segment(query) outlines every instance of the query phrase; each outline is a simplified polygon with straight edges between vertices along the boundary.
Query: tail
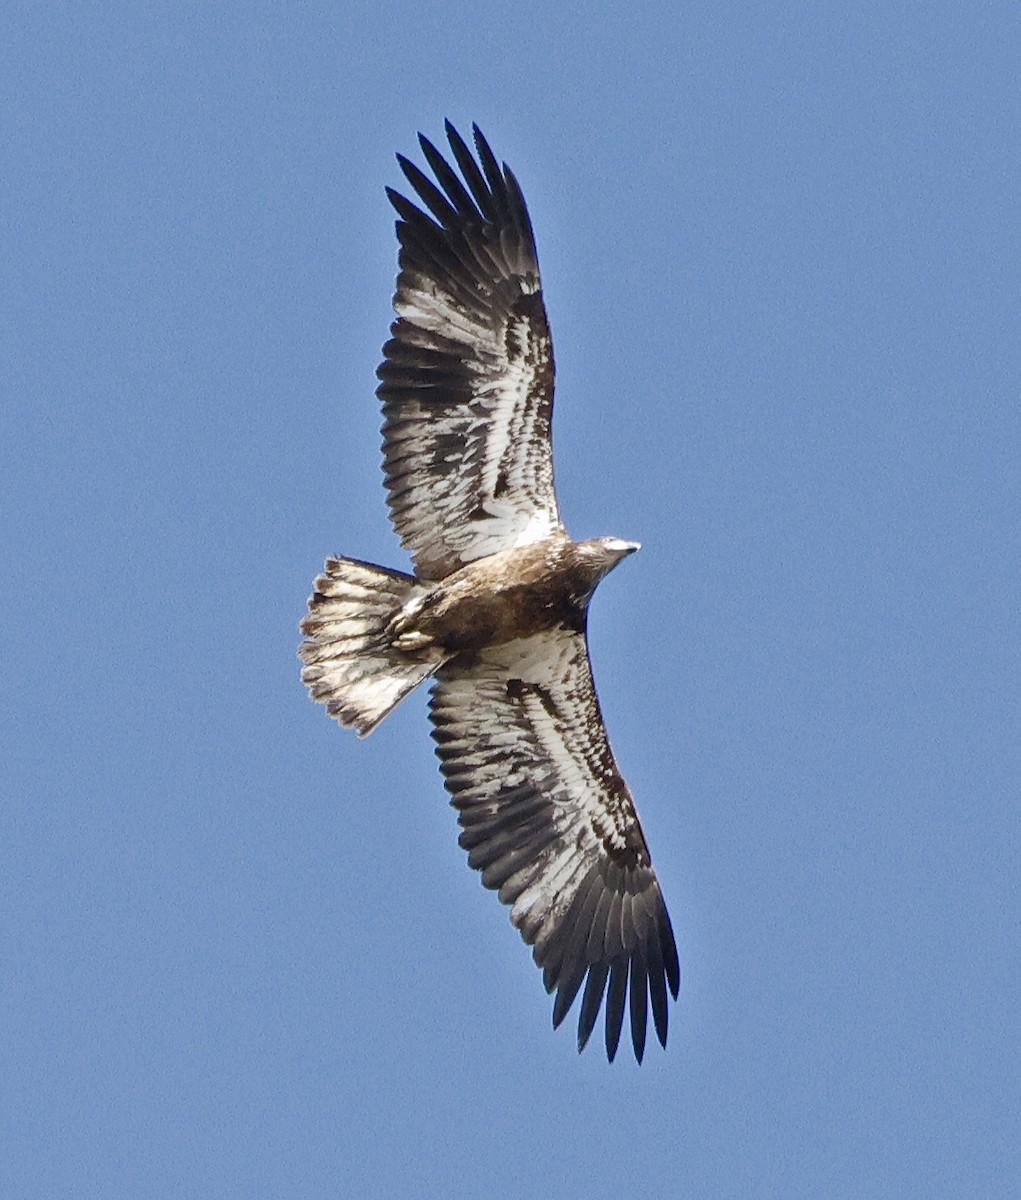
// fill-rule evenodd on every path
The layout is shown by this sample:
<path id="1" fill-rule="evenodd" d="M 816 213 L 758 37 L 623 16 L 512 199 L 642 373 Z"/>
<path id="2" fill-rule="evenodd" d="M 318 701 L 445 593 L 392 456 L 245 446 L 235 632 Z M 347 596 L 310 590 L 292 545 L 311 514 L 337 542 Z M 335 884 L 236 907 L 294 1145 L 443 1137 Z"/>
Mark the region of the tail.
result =
<path id="1" fill-rule="evenodd" d="M 430 643 L 411 650 L 400 650 L 394 647 L 390 624 L 407 604 L 423 596 L 428 589 L 409 575 L 352 559 L 329 557 L 322 574 L 314 580 L 314 591 L 308 602 L 309 612 L 299 626 L 306 637 L 298 651 L 305 664 L 300 675 L 314 700 L 325 703 L 329 714 L 345 726 L 354 726 L 359 736 L 366 736 L 412 690 L 440 667 L 449 655 Z"/>

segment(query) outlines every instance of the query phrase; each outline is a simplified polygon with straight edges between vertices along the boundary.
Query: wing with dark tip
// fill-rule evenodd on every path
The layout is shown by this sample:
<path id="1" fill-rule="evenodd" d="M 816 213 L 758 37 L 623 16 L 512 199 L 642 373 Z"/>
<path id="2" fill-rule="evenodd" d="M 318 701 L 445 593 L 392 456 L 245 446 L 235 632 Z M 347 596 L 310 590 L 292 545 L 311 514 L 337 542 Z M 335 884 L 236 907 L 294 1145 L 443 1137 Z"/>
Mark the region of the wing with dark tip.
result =
<path id="1" fill-rule="evenodd" d="M 431 700 L 431 715 L 442 771 L 463 831 L 459 840 L 487 887 L 497 890 L 542 971 L 547 992 L 556 992 L 552 1022 L 558 1027 L 581 991 L 579 1050 L 587 1043 L 602 1005 L 605 1010 L 605 1045 L 611 1061 L 617 1050 L 625 1009 L 629 1007 L 632 1042 L 639 1062 L 643 1056 L 649 1003 L 658 1039 L 665 1046 L 667 1034 L 667 991 L 678 996 L 679 968 L 672 928 L 629 789 L 620 774 L 608 743 L 592 679 L 584 634 L 559 629 L 484 650 L 474 666 L 441 668 Z"/>
<path id="2" fill-rule="evenodd" d="M 388 195 L 398 213 L 399 269 L 394 305 L 397 315 L 378 372 L 383 413 L 384 470 L 391 518 L 403 544 L 410 550 L 420 577 L 438 579 L 476 558 L 545 538 L 561 525 L 554 491 L 550 436 L 554 363 L 531 225 L 519 186 L 510 169 L 498 164 L 481 133 L 474 127 L 476 158 L 448 121 L 446 128 L 456 170 L 425 137 L 419 140 L 436 183 L 402 155 L 397 159 L 420 204 L 388 188 Z"/>

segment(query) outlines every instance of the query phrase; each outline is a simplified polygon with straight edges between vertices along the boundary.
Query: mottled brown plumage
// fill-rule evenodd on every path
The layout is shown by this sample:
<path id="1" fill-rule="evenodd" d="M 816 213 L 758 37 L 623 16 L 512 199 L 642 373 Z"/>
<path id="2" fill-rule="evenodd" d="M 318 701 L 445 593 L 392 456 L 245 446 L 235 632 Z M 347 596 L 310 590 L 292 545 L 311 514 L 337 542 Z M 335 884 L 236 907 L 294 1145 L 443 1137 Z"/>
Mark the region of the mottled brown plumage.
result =
<path id="1" fill-rule="evenodd" d="M 588 601 L 599 577 L 635 546 L 612 539 L 598 539 L 584 543 L 574 543 L 560 530 L 545 540 L 476 559 L 431 588 L 413 612 L 402 617 L 394 629 L 398 641 L 404 636 L 409 647 L 434 643 L 453 655 L 452 667 L 470 666 L 484 646 L 500 644 L 560 628 L 583 634 Z"/>
<path id="2" fill-rule="evenodd" d="M 667 990 L 676 997 L 680 978 L 673 933 L 632 798 L 610 749 L 593 685 L 586 641 L 587 607 L 598 581 L 637 545 L 609 537 L 574 543 L 563 529 L 553 486 L 550 428 L 553 402 L 553 355 L 531 225 L 517 181 L 474 128 L 477 159 L 448 122 L 447 136 L 460 176 L 425 137 L 420 145 L 439 186 L 402 156 L 398 161 L 425 209 L 392 191 L 400 247 L 395 320 L 379 371 L 385 477 L 391 518 L 416 567 L 414 576 L 338 556 L 327 560 L 302 623 L 303 681 L 336 719 L 365 735 L 424 678 L 434 678 L 430 709 L 442 772 L 462 827 L 460 842 L 487 887 L 497 889 L 555 996 L 553 1020 L 559 1026 L 584 984 L 579 1021 L 579 1050 L 588 1041 L 605 994 L 605 1042 L 610 1060 L 616 1053 L 626 1006 L 636 1058 L 643 1058 L 649 1004 L 660 1042 L 667 1043 Z"/>

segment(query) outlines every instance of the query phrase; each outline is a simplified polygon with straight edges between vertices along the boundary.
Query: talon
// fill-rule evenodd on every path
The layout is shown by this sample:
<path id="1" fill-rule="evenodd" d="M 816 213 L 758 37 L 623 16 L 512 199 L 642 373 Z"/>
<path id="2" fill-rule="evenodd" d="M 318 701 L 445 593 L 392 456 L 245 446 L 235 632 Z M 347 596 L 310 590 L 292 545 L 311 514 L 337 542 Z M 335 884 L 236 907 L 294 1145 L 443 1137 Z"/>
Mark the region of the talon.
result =
<path id="1" fill-rule="evenodd" d="M 417 630 L 409 630 L 398 635 L 392 641 L 393 647 L 401 651 L 413 651 L 425 648 L 433 644 L 433 640 L 428 636 Z"/>

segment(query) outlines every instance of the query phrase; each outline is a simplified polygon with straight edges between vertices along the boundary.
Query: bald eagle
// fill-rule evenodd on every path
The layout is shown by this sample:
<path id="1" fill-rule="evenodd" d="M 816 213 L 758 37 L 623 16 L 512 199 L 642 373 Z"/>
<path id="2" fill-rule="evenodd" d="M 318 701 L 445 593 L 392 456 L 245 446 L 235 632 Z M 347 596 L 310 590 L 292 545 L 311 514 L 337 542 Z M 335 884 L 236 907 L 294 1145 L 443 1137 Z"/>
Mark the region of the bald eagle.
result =
<path id="1" fill-rule="evenodd" d="M 421 134 L 421 149 L 436 182 L 401 154 L 397 159 L 419 203 L 386 189 L 398 216 L 399 266 L 391 332 L 379 370 L 385 484 L 392 523 L 415 564 L 412 575 L 340 556 L 327 558 L 301 623 L 302 680 L 331 716 L 365 736 L 419 683 L 432 678 L 430 713 L 441 770 L 462 830 L 459 840 L 486 887 L 497 890 L 555 997 L 552 1024 L 559 1027 L 584 984 L 578 1027 L 578 1050 L 586 1045 L 603 1005 L 607 1058 L 616 1055 L 626 1006 L 635 1056 L 643 1059 L 649 1004 L 659 1042 L 667 1044 L 667 990 L 678 996 L 679 970 L 673 931 L 633 800 L 610 748 L 595 691 L 586 640 L 587 609 L 597 582 L 638 544 L 609 536 L 574 543 L 563 527 L 554 490 L 550 433 L 555 365 L 531 223 L 517 179 L 473 126 L 475 155 L 448 121 L 445 129 L 456 168 Z"/>

